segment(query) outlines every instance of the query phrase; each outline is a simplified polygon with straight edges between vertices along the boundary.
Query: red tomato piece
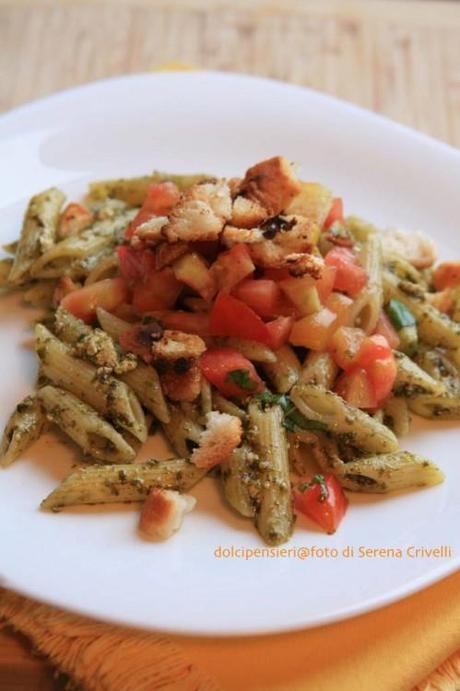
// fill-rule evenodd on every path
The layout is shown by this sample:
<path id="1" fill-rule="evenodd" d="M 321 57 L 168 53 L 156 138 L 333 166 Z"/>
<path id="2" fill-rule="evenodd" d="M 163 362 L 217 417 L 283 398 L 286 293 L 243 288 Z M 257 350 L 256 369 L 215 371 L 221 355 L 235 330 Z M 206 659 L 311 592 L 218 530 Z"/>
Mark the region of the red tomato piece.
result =
<path id="1" fill-rule="evenodd" d="M 270 345 L 275 351 L 287 342 L 295 319 L 291 316 L 281 316 L 265 324 L 270 334 Z"/>
<path id="2" fill-rule="evenodd" d="M 333 474 L 326 474 L 325 476 L 319 475 L 300 483 L 293 491 L 295 509 L 299 512 L 304 514 L 321 526 L 326 532 L 330 534 L 334 533 L 344 516 L 348 505 L 348 501 L 341 486 Z"/>
<path id="3" fill-rule="evenodd" d="M 386 358 L 374 360 L 367 368 L 368 377 L 374 391 L 377 402 L 377 406 L 380 406 L 390 394 L 393 388 L 397 373 L 397 366 L 393 354 L 392 354 Z"/>
<path id="4" fill-rule="evenodd" d="M 384 336 L 376 334 L 365 338 L 362 343 L 355 362 L 361 367 L 366 368 L 378 359 L 385 359 L 392 356 L 392 350 Z"/>
<path id="5" fill-rule="evenodd" d="M 183 311 L 169 311 L 165 312 L 159 312 L 158 316 L 166 329 L 176 330 L 205 337 L 210 335 L 209 328 L 209 315 L 206 313 L 195 313 Z"/>
<path id="6" fill-rule="evenodd" d="M 221 292 L 217 296 L 210 313 L 210 334 L 216 336 L 226 336 L 258 341 L 270 346 L 270 334 L 266 325 L 258 315 L 248 305 L 227 293 Z"/>
<path id="7" fill-rule="evenodd" d="M 144 280 L 135 284 L 133 291 L 132 305 L 140 313 L 156 310 L 167 309 L 172 307 L 176 301 L 182 289 L 182 285 L 176 278 L 171 268 L 168 267 L 160 271 L 152 272 L 145 276 Z"/>
<path id="8" fill-rule="evenodd" d="M 292 328 L 289 339 L 290 343 L 297 346 L 303 346 L 315 350 L 321 351 L 327 349 L 329 345 L 331 337 L 334 332 L 337 318 L 335 314 L 325 307 L 324 308 L 295 322 Z"/>
<path id="9" fill-rule="evenodd" d="M 323 225 L 323 229 L 326 230 L 335 222 L 343 222 L 344 218 L 343 206 L 343 202 L 342 198 L 334 198 L 329 212 Z"/>
<path id="10" fill-rule="evenodd" d="M 155 270 L 155 254 L 151 250 L 145 249 L 138 250 L 126 245 L 120 245 L 117 249 L 120 267 L 120 274 L 128 281 L 133 281 L 140 280 Z"/>
<path id="11" fill-rule="evenodd" d="M 288 269 L 284 268 L 266 268 L 263 274 L 265 278 L 276 281 L 276 282 L 287 279 L 292 277 Z"/>
<path id="12" fill-rule="evenodd" d="M 220 290 L 229 292 L 241 281 L 251 275 L 255 271 L 255 266 L 245 244 L 235 244 L 231 249 L 220 254 L 212 266 L 211 270 L 215 277 Z"/>
<path id="13" fill-rule="evenodd" d="M 331 353 L 337 365 L 344 370 L 348 370 L 356 366 L 357 358 L 366 335 L 361 329 L 342 326 L 336 330 L 331 339 Z"/>
<path id="14" fill-rule="evenodd" d="M 352 296 L 356 296 L 360 292 L 367 282 L 367 275 L 365 271 L 357 262 L 356 254 L 349 249 L 341 247 L 334 247 L 325 255 L 325 262 L 327 266 L 333 266 L 337 269 L 334 284 L 334 289 L 347 293 Z"/>
<path id="15" fill-rule="evenodd" d="M 355 367 L 347 372 L 343 373 L 336 382 L 335 388 L 335 392 L 343 398 L 350 404 L 358 408 L 365 409 L 371 409 L 377 406 L 377 400 L 374 389 L 369 379 L 367 372 L 363 368 Z"/>
<path id="16" fill-rule="evenodd" d="M 325 265 L 322 269 L 321 277 L 314 282 L 314 284 L 318 292 L 321 302 L 325 303 L 328 298 L 333 291 L 337 270 L 335 266 Z"/>
<path id="17" fill-rule="evenodd" d="M 207 349 L 200 358 L 199 363 L 200 369 L 207 380 L 217 388 L 224 396 L 241 398 L 261 391 L 265 388 L 263 383 L 256 371 L 253 364 L 236 349 L 225 347 Z"/>
<path id="18" fill-rule="evenodd" d="M 55 289 L 53 295 L 53 304 L 57 307 L 64 297 L 70 293 L 80 289 L 82 287 L 80 283 L 76 283 L 68 276 L 62 276 L 58 281 Z"/>
<path id="19" fill-rule="evenodd" d="M 400 341 L 398 334 L 385 312 L 381 311 L 375 330 L 375 334 L 381 335 L 385 337 L 389 345 L 392 349 L 396 349 L 399 347 Z"/>
<path id="20" fill-rule="evenodd" d="M 129 292 L 127 285 L 124 279 L 120 277 L 109 279 L 105 279 L 94 283 L 69 293 L 64 297 L 60 303 L 62 307 L 87 323 L 93 322 L 96 315 L 96 308 L 101 307 L 110 312 L 114 310 L 120 304 L 127 301 Z"/>
<path id="21" fill-rule="evenodd" d="M 179 190 L 175 184 L 171 182 L 164 182 L 160 183 L 155 183 L 149 186 L 147 193 L 141 208 L 136 216 L 129 225 L 124 235 L 128 239 L 132 236 L 137 227 L 148 220 L 156 216 L 169 215 L 170 212 L 180 199 L 180 194 Z"/>
<path id="22" fill-rule="evenodd" d="M 281 297 L 281 292 L 279 287 L 273 280 L 263 279 L 245 279 L 238 284 L 233 291 L 233 294 L 253 309 L 258 314 L 263 317 L 271 317 L 277 314 L 277 307 Z"/>

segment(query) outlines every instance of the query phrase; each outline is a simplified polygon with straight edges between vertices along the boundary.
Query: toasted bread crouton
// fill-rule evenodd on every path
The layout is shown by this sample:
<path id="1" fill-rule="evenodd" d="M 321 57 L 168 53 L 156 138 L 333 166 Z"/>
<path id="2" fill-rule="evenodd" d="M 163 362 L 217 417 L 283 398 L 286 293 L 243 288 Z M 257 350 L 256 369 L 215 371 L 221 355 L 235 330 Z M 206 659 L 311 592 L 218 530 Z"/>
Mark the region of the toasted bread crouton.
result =
<path id="1" fill-rule="evenodd" d="M 135 356 L 131 355 L 127 356 L 122 356 L 117 349 L 111 337 L 101 329 L 96 328 L 89 333 L 78 340 L 73 347 L 73 351 L 77 357 L 86 358 L 96 366 L 114 370 L 118 375 L 136 368 L 137 364 L 137 360 Z"/>
<path id="2" fill-rule="evenodd" d="M 289 252 L 273 242 L 265 240 L 264 242 L 250 245 L 248 247 L 251 257 L 255 264 L 261 267 L 268 268 L 287 268 L 292 276 L 298 276 L 309 275 L 316 279 L 320 277 L 324 263 L 323 259 L 316 254 Z"/>
<path id="3" fill-rule="evenodd" d="M 186 253 L 189 249 L 188 245 L 183 242 L 167 243 L 169 242 L 162 242 L 157 247 L 155 257 L 156 269 L 159 270 L 171 265 L 175 261 Z"/>
<path id="4" fill-rule="evenodd" d="M 130 241 L 132 246 L 135 248 L 141 247 L 143 245 L 155 245 L 159 243 L 163 237 L 163 230 L 168 222 L 168 218 L 165 216 L 156 216 L 141 224 L 135 229 Z"/>
<path id="5" fill-rule="evenodd" d="M 225 223 L 231 217 L 231 199 L 228 185 L 224 182 L 206 183 L 195 185 L 185 192 L 180 202 L 174 207 L 170 216 L 169 222 L 164 231 L 165 236 L 169 242 L 182 241 L 186 242 L 199 241 L 209 241 L 218 239 Z"/>
<path id="6" fill-rule="evenodd" d="M 236 243 L 243 243 L 248 244 L 259 243 L 264 240 L 263 231 L 259 228 L 238 228 L 228 224 L 224 229 L 222 235 L 222 239 L 225 245 L 229 247 Z"/>
<path id="7" fill-rule="evenodd" d="M 242 181 L 242 178 L 237 177 L 233 177 L 231 178 L 227 178 L 226 182 L 227 182 L 230 192 L 231 196 L 233 200 L 239 193 Z"/>
<path id="8" fill-rule="evenodd" d="M 262 227 L 265 239 L 270 239 L 277 245 L 291 252 L 295 252 L 300 253 L 305 252 L 310 253 L 318 240 L 320 232 L 318 226 L 312 221 L 304 216 L 296 215 L 284 215 L 275 217 L 266 221 Z"/>
<path id="9" fill-rule="evenodd" d="M 183 358 L 179 358 L 166 369 L 160 376 L 161 385 L 164 393 L 170 400 L 177 401 L 185 401 L 192 402 L 201 394 L 201 387 L 202 375 L 200 369 L 194 360 L 187 360 Z"/>
<path id="10" fill-rule="evenodd" d="M 207 422 L 206 428 L 200 436 L 198 447 L 194 449 L 190 459 L 197 467 L 206 468 L 210 468 L 226 460 L 240 443 L 242 435 L 242 427 L 241 420 L 233 415 L 212 411 L 206 415 Z"/>
<path id="11" fill-rule="evenodd" d="M 154 359 L 158 359 L 168 361 L 174 361 L 180 359 L 197 359 L 206 349 L 206 345 L 202 338 L 196 335 L 190 334 L 175 330 L 165 330 L 161 338 L 152 344 L 152 352 Z"/>
<path id="12" fill-rule="evenodd" d="M 266 209 L 258 202 L 239 195 L 235 199 L 232 207 L 231 224 L 238 228 L 252 228 L 259 225 L 261 223 L 266 219 L 268 214 Z"/>
<path id="13" fill-rule="evenodd" d="M 387 230 L 382 237 L 383 243 L 384 255 L 391 253 L 400 255 L 418 269 L 426 268 L 432 266 L 436 259 L 437 255 L 434 243 L 429 237 L 420 232 L 408 233 L 398 230 Z"/>
<path id="14" fill-rule="evenodd" d="M 153 488 L 150 492 L 145 501 L 141 511 L 139 526 L 139 530 L 145 537 L 153 539 L 166 539 L 178 531 L 183 521 L 184 515 L 192 511 L 196 504 L 196 499 L 190 495 L 182 494 L 174 490 L 169 490 L 157 488 Z"/>
<path id="15" fill-rule="evenodd" d="M 260 203 L 267 211 L 269 215 L 275 215 L 281 213 L 289 203 L 301 190 L 301 185 L 288 160 L 280 155 L 258 163 L 247 170 L 239 192 L 249 199 Z"/>

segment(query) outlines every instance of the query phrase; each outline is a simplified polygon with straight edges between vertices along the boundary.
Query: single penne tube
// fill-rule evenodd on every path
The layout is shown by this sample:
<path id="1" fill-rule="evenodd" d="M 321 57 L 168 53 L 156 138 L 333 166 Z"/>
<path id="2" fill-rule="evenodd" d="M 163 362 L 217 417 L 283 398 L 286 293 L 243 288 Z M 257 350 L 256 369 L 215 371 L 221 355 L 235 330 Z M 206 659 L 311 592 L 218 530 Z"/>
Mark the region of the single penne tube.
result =
<path id="1" fill-rule="evenodd" d="M 16 254 L 19 242 L 20 241 L 16 240 L 9 243 L 2 245 L 2 249 L 8 254 L 13 256 Z"/>
<path id="2" fill-rule="evenodd" d="M 248 410 L 251 429 L 251 444 L 261 460 L 259 464 L 260 482 L 260 492 L 257 499 L 256 516 L 255 520 L 257 529 L 266 543 L 270 545 L 278 545 L 288 540 L 292 533 L 294 521 L 292 507 L 292 497 L 289 470 L 289 462 L 285 429 L 283 425 L 283 412 L 279 404 L 263 408 L 255 400 L 249 404 Z"/>
<path id="3" fill-rule="evenodd" d="M 419 394 L 408 399 L 408 405 L 411 411 L 420 416 L 429 419 L 452 420 L 460 419 L 460 396 L 451 396 L 447 395 L 435 396 L 427 394 Z"/>
<path id="4" fill-rule="evenodd" d="M 371 453 L 382 453 L 396 451 L 399 447 L 397 439 L 390 430 L 366 413 L 350 405 L 336 394 L 317 385 L 305 384 L 298 384 L 291 390 L 290 397 L 294 404 L 306 418 L 323 423 L 329 431 L 345 440 L 350 444 Z"/>
<path id="5" fill-rule="evenodd" d="M 162 428 L 167 439 L 176 453 L 183 458 L 188 458 L 194 449 L 199 445 L 200 437 L 204 428 L 185 414 L 180 407 L 171 405 L 170 410 L 170 421 L 162 424 Z"/>
<path id="6" fill-rule="evenodd" d="M 216 342 L 221 343 L 226 346 L 234 348 L 240 352 L 251 361 L 263 363 L 275 363 L 277 360 L 277 356 L 275 352 L 267 346 L 256 341 L 233 338 L 227 338 L 223 339 L 216 339 Z"/>
<path id="7" fill-rule="evenodd" d="M 401 281 L 397 276 L 385 270 L 383 279 L 386 296 L 395 298 L 404 304 L 413 314 L 417 322 L 417 328 L 420 339 L 431 346 L 442 346 L 453 349 L 460 347 L 460 324 L 452 320 L 428 302 L 422 289 L 414 284 L 407 281 Z"/>
<path id="8" fill-rule="evenodd" d="M 310 351 L 307 356 L 300 375 L 300 383 L 315 384 L 328 389 L 332 388 L 338 372 L 338 368 L 332 356 L 329 352 Z"/>
<path id="9" fill-rule="evenodd" d="M 99 373 L 98 368 L 87 362 L 72 355 L 70 347 L 61 341 L 42 325 L 38 324 L 35 329 L 36 341 L 36 351 L 40 360 L 42 374 L 57 386 L 67 390 L 92 407 L 114 424 L 128 431 L 143 443 L 147 437 L 147 430 L 144 413 L 136 396 L 127 384 L 104 372 Z"/>
<path id="10" fill-rule="evenodd" d="M 443 383 L 435 379 L 406 355 L 398 351 L 394 351 L 394 354 L 397 367 L 397 373 L 395 383 L 393 389 L 395 395 L 402 396 L 409 398 L 418 394 L 441 395 L 446 394 L 446 388 Z"/>
<path id="11" fill-rule="evenodd" d="M 113 426 L 99 416 L 95 410 L 69 392 L 54 386 L 47 385 L 39 390 L 37 396 L 46 413 L 48 419 L 54 423 L 82 449 L 84 454 L 97 460 L 112 463 L 127 463 L 133 461 L 136 454 L 132 447 L 128 444 L 120 433 L 115 430 Z"/>
<path id="12" fill-rule="evenodd" d="M 221 479 L 224 496 L 229 504 L 241 515 L 245 517 L 254 517 L 255 513 L 256 499 L 260 489 L 259 466 L 259 460 L 256 454 L 246 444 L 233 451 L 232 455 L 221 466 Z"/>
<path id="13" fill-rule="evenodd" d="M 118 340 L 122 333 L 126 332 L 130 328 L 134 325 L 112 314 L 101 308 L 97 308 L 96 313 L 100 325 L 103 330 L 116 340 Z"/>
<path id="14" fill-rule="evenodd" d="M 171 418 L 168 405 L 163 393 L 159 376 L 157 372 L 153 366 L 149 366 L 139 362 L 136 368 L 132 370 L 120 375 L 120 379 L 128 385 L 135 393 L 144 407 L 148 409 L 160 422 L 168 423 Z"/>
<path id="15" fill-rule="evenodd" d="M 350 216 L 345 219 L 345 226 L 351 233 L 355 239 L 357 241 L 362 243 L 367 241 L 369 237 L 379 232 L 377 228 L 370 223 L 356 216 Z"/>
<path id="16" fill-rule="evenodd" d="M 424 291 L 428 290 L 428 284 L 425 275 L 414 267 L 410 262 L 399 254 L 386 250 L 384 237 L 382 242 L 384 259 L 384 268 L 401 280 L 408 281 L 417 285 Z"/>
<path id="17" fill-rule="evenodd" d="M 152 488 L 172 489 L 183 492 L 190 490 L 206 473 L 206 469 L 199 469 L 193 464 L 181 459 L 172 459 L 161 461 L 150 460 L 144 463 L 128 464 L 98 465 L 81 468 L 73 472 L 63 480 L 60 484 L 41 504 L 42 509 L 56 512 L 67 506 L 127 502 L 143 502 Z"/>
<path id="18" fill-rule="evenodd" d="M 35 396 L 28 396 L 17 405 L 6 425 L 3 434 L 0 447 L 0 466 L 7 466 L 20 457 L 32 442 L 39 438 L 44 426 L 46 418 L 38 401 Z"/>
<path id="19" fill-rule="evenodd" d="M 294 385 L 299 380 L 301 372 L 301 364 L 294 351 L 290 345 L 284 345 L 276 351 L 276 362 L 272 363 L 264 363 L 263 368 L 271 381 L 275 389 L 279 393 L 287 393 Z"/>
<path id="20" fill-rule="evenodd" d="M 407 451 L 401 451 L 396 453 L 382 454 L 358 459 L 349 463 L 345 463 L 337 474 L 338 479 L 344 488 L 357 492 L 376 493 L 385 493 L 398 490 L 431 486 L 441 483 L 444 479 L 444 475 L 438 467 L 427 459 Z"/>
<path id="21" fill-rule="evenodd" d="M 120 240 L 125 229 L 133 216 L 133 212 L 130 210 L 111 219 L 96 222 L 91 227 L 77 235 L 72 235 L 56 243 L 36 259 L 30 267 L 30 275 L 35 278 L 56 278 L 66 273 L 68 274 L 73 263 L 78 260 L 83 260 L 97 256 L 102 250 L 107 251 Z M 85 274 L 85 267 L 80 267 L 80 272 Z"/>
<path id="22" fill-rule="evenodd" d="M 8 278 L 9 283 L 17 285 L 22 283 L 30 278 L 32 266 L 42 254 L 49 252 L 54 245 L 60 210 L 66 196 L 56 188 L 51 188 L 31 198 L 24 219 L 20 237 L 16 251 L 13 264 Z"/>
<path id="23" fill-rule="evenodd" d="M 98 181 L 91 184 L 89 194 L 90 200 L 102 200 L 109 197 L 121 200 L 131 206 L 141 206 L 147 193 L 148 188 L 151 184 L 169 181 L 174 182 L 181 191 L 194 184 L 215 179 L 214 177 L 204 174 L 192 174 L 176 175 L 158 172 L 155 172 L 150 175 L 119 179 Z"/>
<path id="24" fill-rule="evenodd" d="M 397 437 L 402 437 L 409 433 L 410 423 L 410 416 L 407 401 L 403 396 L 391 396 L 385 403 L 383 411 L 384 413 L 384 424 L 390 428 L 394 432 Z"/>
<path id="25" fill-rule="evenodd" d="M 417 353 L 415 359 L 418 365 L 434 379 L 443 384 L 447 393 L 451 396 L 460 396 L 460 384 L 459 371 L 453 360 L 445 353 L 441 349 L 435 348 L 420 348 Z"/>

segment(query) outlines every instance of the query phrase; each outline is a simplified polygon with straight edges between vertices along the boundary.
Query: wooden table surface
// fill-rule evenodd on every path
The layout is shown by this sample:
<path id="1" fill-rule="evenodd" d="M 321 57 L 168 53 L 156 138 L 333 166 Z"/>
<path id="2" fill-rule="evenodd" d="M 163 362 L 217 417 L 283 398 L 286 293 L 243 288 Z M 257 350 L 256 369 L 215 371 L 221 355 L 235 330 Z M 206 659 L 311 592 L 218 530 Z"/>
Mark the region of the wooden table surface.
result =
<path id="1" fill-rule="evenodd" d="M 322 0 L 139 0 L 29 2 L 22 0 L 0 0 L 0 112 L 66 87 L 110 76 L 149 70 L 171 62 L 190 64 L 202 68 L 238 71 L 278 78 L 322 90 L 384 114 L 454 145 L 460 146 L 460 2 L 376 0 L 361 2 Z M 0 632 L 0 691 L 45 691 L 57 687 L 44 663 L 32 656 L 22 640 Z"/>

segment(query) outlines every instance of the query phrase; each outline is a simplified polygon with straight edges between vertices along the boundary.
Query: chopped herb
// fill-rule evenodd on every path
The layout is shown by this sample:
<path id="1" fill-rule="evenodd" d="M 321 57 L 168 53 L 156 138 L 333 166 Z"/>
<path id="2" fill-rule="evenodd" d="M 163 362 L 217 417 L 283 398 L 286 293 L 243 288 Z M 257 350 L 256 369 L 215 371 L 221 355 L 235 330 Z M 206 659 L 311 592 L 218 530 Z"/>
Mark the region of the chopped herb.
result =
<path id="1" fill-rule="evenodd" d="M 257 383 L 250 377 L 250 373 L 248 369 L 236 369 L 228 372 L 226 379 L 231 382 L 237 385 L 241 389 L 248 391 L 253 391 L 257 387 Z"/>
<path id="2" fill-rule="evenodd" d="M 304 492 L 309 489 L 315 486 L 315 485 L 319 485 L 320 489 L 320 494 L 317 501 L 323 502 L 328 499 L 329 495 L 329 491 L 324 475 L 320 474 L 316 474 L 309 483 L 302 483 L 298 485 L 298 489 L 300 492 Z"/>
<path id="3" fill-rule="evenodd" d="M 323 422 L 306 418 L 296 407 L 292 402 L 288 395 L 284 394 L 275 394 L 266 391 L 255 396 L 261 403 L 263 407 L 277 404 L 281 407 L 284 413 L 283 425 L 288 431 L 293 432 L 298 428 L 308 431 L 327 431 L 327 425 Z"/>

